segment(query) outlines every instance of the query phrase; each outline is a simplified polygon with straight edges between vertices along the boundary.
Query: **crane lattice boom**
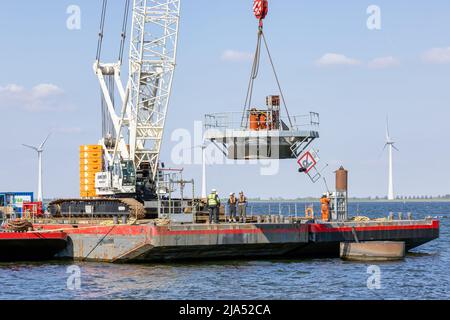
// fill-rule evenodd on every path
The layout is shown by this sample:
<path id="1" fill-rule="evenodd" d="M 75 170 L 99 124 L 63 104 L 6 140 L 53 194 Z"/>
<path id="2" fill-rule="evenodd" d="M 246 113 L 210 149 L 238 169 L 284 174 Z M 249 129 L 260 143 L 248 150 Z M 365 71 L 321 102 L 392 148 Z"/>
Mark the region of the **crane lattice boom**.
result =
<path id="1" fill-rule="evenodd" d="M 138 170 L 144 163 L 149 165 L 152 179 L 156 178 L 161 147 L 169 100 L 171 92 L 173 75 L 175 70 L 180 8 L 180 0 L 170 0 L 166 1 L 156 0 L 135 0 L 133 11 L 133 24 L 130 54 L 130 100 L 129 105 L 131 117 L 130 122 L 130 154 Z"/>
<path id="2" fill-rule="evenodd" d="M 122 54 L 117 64 L 104 64 L 100 62 L 99 53 L 94 69 L 99 79 L 103 95 L 114 131 L 109 138 L 103 137 L 101 143 L 106 151 L 106 155 L 109 171 L 99 175 L 97 189 L 99 194 L 108 195 L 137 193 L 136 186 L 145 186 L 154 185 L 157 177 L 162 141 L 176 63 L 177 44 L 180 16 L 180 0 L 133 0 L 132 17 L 132 27 L 130 40 L 129 63 L 129 76 L 126 88 L 122 85 L 120 74 L 122 63 Z M 114 82 L 121 100 L 122 108 L 118 112 L 114 102 L 114 94 L 106 82 L 107 77 L 114 78 Z M 137 180 L 125 178 L 126 172 L 133 172 L 129 176 L 135 176 Z M 100 34 L 100 43 L 103 38 L 103 25 Z"/>

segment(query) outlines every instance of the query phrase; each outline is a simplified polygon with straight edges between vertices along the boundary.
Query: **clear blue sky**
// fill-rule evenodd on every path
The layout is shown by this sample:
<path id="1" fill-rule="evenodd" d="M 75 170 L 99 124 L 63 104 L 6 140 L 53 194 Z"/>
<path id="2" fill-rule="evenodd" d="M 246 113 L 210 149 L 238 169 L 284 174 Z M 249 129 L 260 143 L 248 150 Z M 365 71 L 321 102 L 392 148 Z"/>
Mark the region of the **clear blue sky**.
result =
<path id="1" fill-rule="evenodd" d="M 387 154 L 380 155 L 385 139 L 385 118 L 389 113 L 392 135 L 401 151 L 395 154 L 395 188 L 398 195 L 432 195 L 450 193 L 450 151 L 448 147 L 450 110 L 450 5 L 448 1 L 365 0 L 335 1 L 272 0 L 269 16 L 266 22 L 266 32 L 284 89 L 291 113 L 298 114 L 314 111 L 321 113 L 321 138 L 316 144 L 324 161 L 334 169 L 342 164 L 351 171 L 351 194 L 357 196 L 387 194 Z M 36 191 L 36 155 L 22 147 L 21 143 L 38 144 L 51 129 L 55 133 L 50 140 L 45 155 L 45 196 L 50 197 L 68 197 L 78 195 L 78 145 L 96 143 L 101 133 L 101 126 L 98 85 L 92 70 L 95 53 L 101 0 L 11 1 L 3 3 L 0 13 L 0 132 L 1 140 L 0 163 L 0 190 Z M 202 119 L 205 113 L 242 109 L 251 63 L 246 57 L 254 50 L 257 22 L 252 16 L 252 0 L 184 0 L 183 4 L 178 62 L 162 159 L 170 164 L 170 153 L 174 143 L 170 141 L 171 132 L 179 127 L 193 131 L 193 121 Z M 282 161 L 280 173 L 271 177 L 261 176 L 257 166 L 219 166 L 209 168 L 210 187 L 217 187 L 222 194 L 243 189 L 251 196 L 281 196 L 290 197 L 318 195 L 323 191 L 323 184 L 313 185 L 303 176 L 296 173 L 297 163 L 293 161 Z M 111 5 L 104 51 L 116 58 L 123 1 L 114 0 Z M 72 4 L 79 5 L 82 11 L 82 28 L 76 32 L 66 29 L 66 8 Z M 367 8 L 371 3 L 381 7 L 382 30 L 372 32 L 366 28 Z M 257 93 L 261 98 L 275 90 L 272 75 L 263 67 Z M 201 166 L 187 166 L 185 176 L 196 178 L 199 190 Z M 224 52 L 235 51 L 230 60 L 224 58 Z M 332 169 L 327 171 L 328 182 L 332 184 Z"/>

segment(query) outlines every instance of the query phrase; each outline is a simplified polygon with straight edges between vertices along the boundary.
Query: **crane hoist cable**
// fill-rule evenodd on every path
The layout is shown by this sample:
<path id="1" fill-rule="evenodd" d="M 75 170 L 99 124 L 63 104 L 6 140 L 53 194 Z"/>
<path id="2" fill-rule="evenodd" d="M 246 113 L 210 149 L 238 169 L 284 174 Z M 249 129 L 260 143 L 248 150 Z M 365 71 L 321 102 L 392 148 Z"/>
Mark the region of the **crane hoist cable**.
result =
<path id="1" fill-rule="evenodd" d="M 251 106 L 254 89 L 254 84 L 259 74 L 260 65 L 261 57 L 261 51 L 262 43 L 264 43 L 269 59 L 277 84 L 281 97 L 287 116 L 291 128 L 294 127 L 289 113 L 284 95 L 279 79 L 272 56 L 269 49 L 268 44 L 263 29 L 263 21 L 266 17 L 268 13 L 268 0 L 254 0 L 254 13 L 256 17 L 259 21 L 259 27 L 258 32 L 257 43 L 251 74 L 244 107 L 244 111 L 242 117 L 241 125 L 245 128 L 248 124 L 248 112 L 251 110 L 252 106 Z"/>
<path id="2" fill-rule="evenodd" d="M 101 101 L 102 126 L 102 135 L 105 139 L 107 137 L 114 138 L 116 136 L 112 119 L 108 109 L 106 101 L 104 98 L 102 90 L 100 88 L 100 94 L 102 98 Z M 114 77 L 108 74 L 105 79 L 109 94 L 111 100 L 113 105 L 115 105 L 115 90 Z"/>
<path id="3" fill-rule="evenodd" d="M 119 52 L 119 58 L 118 60 L 120 65 L 122 64 L 124 51 L 126 38 L 127 32 L 128 21 L 129 15 L 130 4 L 130 0 L 126 0 L 124 12 L 123 23 L 121 37 L 121 42 Z"/>
<path id="4" fill-rule="evenodd" d="M 108 110 L 107 104 L 103 94 L 102 90 L 100 90 L 101 97 L 102 127 L 102 131 L 103 137 L 110 137 L 115 138 L 115 134 L 111 116 Z M 127 35 L 128 20 L 129 16 L 130 8 L 130 4 L 131 0 L 126 0 L 125 3 L 121 36 L 118 58 L 118 64 L 122 65 L 126 39 Z M 97 50 L 96 61 L 99 63 L 101 59 L 103 42 L 107 11 L 108 7 L 108 0 L 103 0 L 102 7 L 99 36 Z M 105 75 L 105 79 L 111 101 L 115 107 L 115 90 L 114 75 Z"/>
<path id="5" fill-rule="evenodd" d="M 123 21 L 121 35 L 121 40 L 119 50 L 118 60 L 120 65 L 122 64 L 125 46 L 125 43 L 127 35 L 127 31 L 131 0 L 126 0 L 124 10 Z M 108 0 L 103 0 L 102 7 L 101 17 L 100 22 L 100 27 L 96 57 L 96 61 L 100 61 L 101 57 L 103 41 L 104 37 L 104 32 L 107 12 Z"/>
<path id="6" fill-rule="evenodd" d="M 104 34 L 104 29 L 106 17 L 107 7 L 108 0 L 103 0 L 101 17 L 100 24 L 100 28 L 99 35 L 98 44 L 97 48 L 96 61 L 100 61 L 101 56 L 102 46 Z"/>
<path id="7" fill-rule="evenodd" d="M 251 74 L 250 78 L 246 97 L 245 106 L 243 117 L 243 119 L 245 118 L 245 114 L 247 110 L 251 107 L 254 86 L 254 82 L 258 76 L 259 72 L 260 64 L 261 50 L 262 30 L 260 29 L 258 33 L 257 44 L 253 62 Z"/>
<path id="8" fill-rule="evenodd" d="M 268 55 L 274 74 L 277 84 L 282 100 L 288 119 L 288 120 L 291 127 L 292 129 L 293 125 L 290 115 L 289 110 L 288 110 L 284 95 L 279 79 L 274 63 L 272 56 L 268 47 L 268 46 L 264 33 L 262 33 L 262 37 L 264 41 L 265 46 L 267 50 Z"/>
<path id="9" fill-rule="evenodd" d="M 105 98 L 101 89 L 100 88 L 101 102 L 102 126 L 102 136 L 106 137 L 109 135 L 113 136 L 112 127 L 112 121 L 111 117 L 107 108 L 107 104 Z M 106 20 L 106 16 L 108 4 L 108 0 L 103 0 L 102 5 L 102 9 L 100 23 L 98 43 L 96 57 L 97 64 L 101 59 L 103 41 L 104 37 L 105 24 Z M 112 76 L 106 76 L 106 80 L 109 94 L 112 101 L 114 105 L 114 84 Z"/>

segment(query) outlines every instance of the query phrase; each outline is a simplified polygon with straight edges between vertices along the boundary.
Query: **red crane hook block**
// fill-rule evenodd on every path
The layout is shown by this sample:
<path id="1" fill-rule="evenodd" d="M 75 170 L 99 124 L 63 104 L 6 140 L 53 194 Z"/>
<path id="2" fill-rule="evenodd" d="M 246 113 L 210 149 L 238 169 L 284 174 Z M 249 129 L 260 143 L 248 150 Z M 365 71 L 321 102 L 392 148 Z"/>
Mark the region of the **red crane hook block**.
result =
<path id="1" fill-rule="evenodd" d="M 254 0 L 254 13 L 257 19 L 262 23 L 262 20 L 265 19 L 268 13 L 268 8 L 269 8 L 268 4 L 268 0 Z"/>

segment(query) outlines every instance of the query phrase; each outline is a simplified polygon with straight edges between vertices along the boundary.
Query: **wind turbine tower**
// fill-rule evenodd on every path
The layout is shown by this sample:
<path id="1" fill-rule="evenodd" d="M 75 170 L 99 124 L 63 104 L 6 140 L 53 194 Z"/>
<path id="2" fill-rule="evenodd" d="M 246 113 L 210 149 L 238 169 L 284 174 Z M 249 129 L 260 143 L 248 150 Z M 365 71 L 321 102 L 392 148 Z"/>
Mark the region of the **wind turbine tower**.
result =
<path id="1" fill-rule="evenodd" d="M 202 155 L 202 174 L 201 195 L 201 199 L 206 199 L 207 197 L 207 158 L 206 154 L 207 146 L 206 141 L 205 139 L 201 145 L 198 145 L 191 148 L 185 149 L 183 150 L 190 150 L 201 149 Z"/>
<path id="2" fill-rule="evenodd" d="M 201 147 L 202 151 L 202 195 L 202 199 L 206 199 L 207 197 L 207 190 L 206 163 L 206 152 L 207 146 L 205 142 Z"/>
<path id="3" fill-rule="evenodd" d="M 207 197 L 207 168 L 206 170 L 207 163 L 206 150 L 207 148 L 206 141 L 204 141 L 203 144 L 195 147 L 193 148 L 200 148 L 202 152 L 202 180 L 201 193 L 201 197 L 202 199 L 206 199 Z"/>
<path id="4" fill-rule="evenodd" d="M 42 156 L 44 149 L 44 147 L 51 134 L 49 134 L 45 140 L 37 147 L 24 144 L 23 145 L 24 147 L 29 148 L 37 152 L 38 156 L 38 193 L 37 200 L 40 202 L 44 201 L 43 200 L 43 184 L 42 177 L 43 173 L 42 166 Z"/>
<path id="5" fill-rule="evenodd" d="M 395 200 L 394 188 L 393 175 L 393 150 L 399 151 L 396 147 L 394 142 L 390 135 L 389 125 L 389 121 L 387 118 L 386 131 L 386 143 L 384 147 L 384 151 L 388 147 L 389 165 L 388 187 L 388 200 L 393 201 L 391 200 Z"/>

